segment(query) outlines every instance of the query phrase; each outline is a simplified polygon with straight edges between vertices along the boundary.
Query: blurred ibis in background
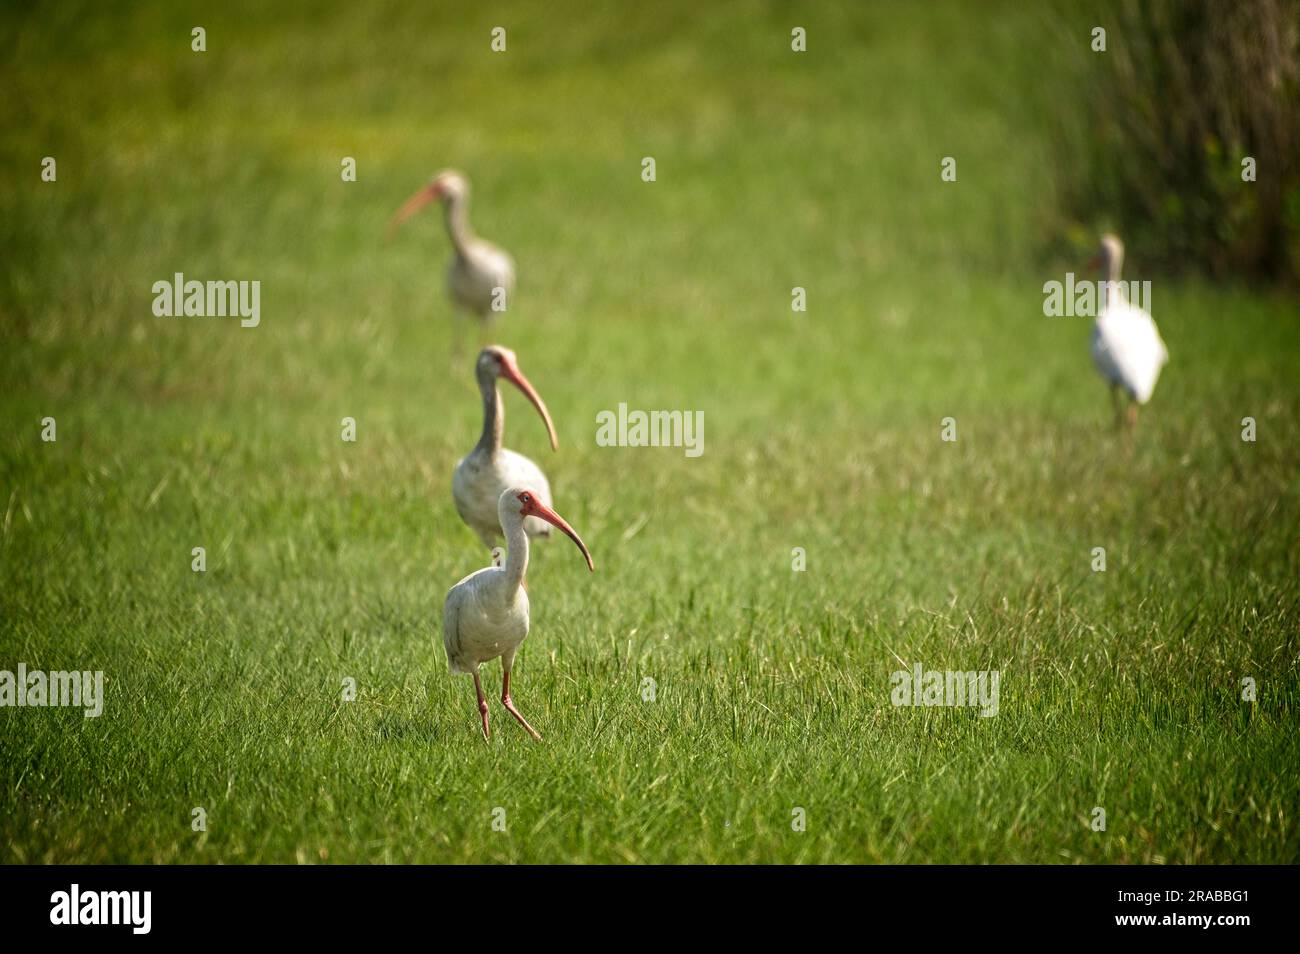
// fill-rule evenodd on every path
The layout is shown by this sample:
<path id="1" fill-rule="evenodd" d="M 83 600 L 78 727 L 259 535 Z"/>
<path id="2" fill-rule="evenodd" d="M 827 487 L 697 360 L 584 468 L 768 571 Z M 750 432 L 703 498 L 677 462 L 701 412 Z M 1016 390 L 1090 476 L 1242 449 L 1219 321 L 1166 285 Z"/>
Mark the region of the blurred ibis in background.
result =
<path id="1" fill-rule="evenodd" d="M 445 226 L 454 252 L 447 274 L 448 293 L 455 307 L 476 316 L 482 327 L 493 314 L 504 309 L 513 295 L 515 284 L 515 265 L 510 255 L 498 246 L 475 235 L 468 222 L 469 183 L 463 175 L 453 170 L 446 170 L 437 174 L 429 184 L 412 195 L 396 213 L 389 225 L 390 236 L 395 229 L 429 203 L 440 200 L 444 208 Z"/>
<path id="2" fill-rule="evenodd" d="M 1162 368 L 1168 361 L 1168 352 L 1151 315 L 1128 300 L 1119 284 L 1125 248 L 1117 236 L 1107 234 L 1102 237 L 1099 252 L 1088 265 L 1094 268 L 1100 266 L 1107 282 L 1103 295 L 1099 296 L 1097 317 L 1092 335 L 1091 352 L 1096 367 L 1111 387 L 1117 423 L 1122 423 L 1126 414 L 1120 403 L 1127 397 L 1127 421 L 1130 428 L 1136 424 L 1138 407 L 1147 403 L 1153 392 Z"/>

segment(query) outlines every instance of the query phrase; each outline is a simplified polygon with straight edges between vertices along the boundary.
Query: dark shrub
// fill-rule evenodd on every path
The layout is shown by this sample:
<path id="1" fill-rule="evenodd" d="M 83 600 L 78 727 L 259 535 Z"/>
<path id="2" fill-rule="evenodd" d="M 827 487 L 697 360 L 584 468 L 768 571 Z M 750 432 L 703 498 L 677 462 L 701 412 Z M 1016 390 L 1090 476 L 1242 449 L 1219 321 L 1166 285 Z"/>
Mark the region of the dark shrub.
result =
<path id="1" fill-rule="evenodd" d="M 1063 139 L 1070 146 L 1063 177 L 1067 207 L 1092 230 L 1108 225 L 1116 227 L 1145 260 L 1172 270 L 1200 268 L 1215 276 L 1230 274 L 1300 282 L 1300 0 L 1147 0 L 1122 3 L 1096 24 L 1107 29 L 1106 53 L 1085 53 L 1080 72 L 1086 125 Z M 1255 182 L 1242 181 L 1244 158 L 1256 159 Z"/>

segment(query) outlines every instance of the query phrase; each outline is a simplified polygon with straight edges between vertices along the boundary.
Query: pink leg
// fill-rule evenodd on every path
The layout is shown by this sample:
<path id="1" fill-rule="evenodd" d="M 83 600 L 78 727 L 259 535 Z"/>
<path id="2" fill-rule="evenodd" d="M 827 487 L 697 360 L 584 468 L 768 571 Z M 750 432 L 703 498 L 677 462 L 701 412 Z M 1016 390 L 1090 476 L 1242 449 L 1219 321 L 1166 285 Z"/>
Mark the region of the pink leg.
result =
<path id="1" fill-rule="evenodd" d="M 481 684 L 479 674 L 476 667 L 473 672 L 473 677 L 477 696 L 478 708 L 481 716 L 483 733 L 485 740 L 489 740 L 490 738 L 488 705 Z"/>
<path id="2" fill-rule="evenodd" d="M 541 741 L 542 737 L 526 720 L 514 705 L 509 692 L 509 686 L 510 674 L 508 669 L 503 672 L 503 683 L 502 702 L 504 706 L 535 740 Z"/>

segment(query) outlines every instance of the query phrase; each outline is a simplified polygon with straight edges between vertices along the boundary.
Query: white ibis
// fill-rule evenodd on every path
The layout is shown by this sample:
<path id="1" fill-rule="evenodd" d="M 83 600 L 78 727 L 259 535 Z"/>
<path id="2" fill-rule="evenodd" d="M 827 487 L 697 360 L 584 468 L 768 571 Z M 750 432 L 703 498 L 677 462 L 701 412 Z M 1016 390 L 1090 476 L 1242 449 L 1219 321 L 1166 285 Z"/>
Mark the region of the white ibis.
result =
<path id="1" fill-rule="evenodd" d="M 1151 315 L 1126 299 L 1119 284 L 1124 252 L 1123 244 L 1116 235 L 1106 234 L 1102 238 L 1099 252 L 1089 264 L 1093 267 L 1100 265 L 1107 280 L 1104 301 L 1100 302 L 1091 342 L 1091 353 L 1097 369 L 1110 385 L 1118 423 L 1122 420 L 1121 391 L 1128 397 L 1127 416 L 1129 428 L 1136 424 L 1138 407 L 1149 402 L 1163 365 L 1168 362 L 1168 352 Z"/>
<path id="2" fill-rule="evenodd" d="M 429 184 L 410 197 L 394 216 L 389 227 L 390 233 L 431 201 L 440 200 L 444 205 L 446 227 L 454 252 L 447 274 L 449 296 L 456 307 L 477 316 L 482 323 L 503 308 L 513 294 L 515 283 L 515 267 L 511 256 L 498 246 L 475 235 L 468 222 L 469 184 L 465 177 L 456 171 L 446 170 L 437 174 Z"/>
<path id="3" fill-rule="evenodd" d="M 490 738 L 488 707 L 478 671 L 479 664 L 501 657 L 503 674 L 501 703 L 534 739 L 541 741 L 541 736 L 518 711 L 510 695 L 510 676 L 517 649 L 529 633 L 529 596 L 522 585 L 529 558 L 529 540 L 523 524 L 528 519 L 541 519 L 555 526 L 576 542 L 592 572 L 595 566 L 584 542 L 567 522 L 542 501 L 535 490 L 510 487 L 500 495 L 498 504 L 499 524 L 508 544 L 504 566 L 488 566 L 462 579 L 448 593 L 444 606 L 443 639 L 451 673 L 473 675 L 484 738 Z"/>
<path id="4" fill-rule="evenodd" d="M 503 377 L 519 388 L 534 406 L 545 424 L 553 451 L 557 446 L 556 433 L 549 413 L 541 397 L 519 368 L 515 352 L 494 344 L 483 349 L 476 360 L 476 375 L 483 402 L 483 427 L 479 441 L 470 453 L 459 462 L 453 474 L 452 495 L 459 515 L 490 549 L 500 537 L 502 525 L 498 512 L 498 502 L 503 491 L 512 486 L 531 487 L 540 504 L 552 507 L 551 491 L 544 473 L 532 460 L 502 446 L 504 423 L 504 409 L 496 382 Z M 543 519 L 528 519 L 524 527 L 529 536 L 549 536 L 550 527 Z"/>

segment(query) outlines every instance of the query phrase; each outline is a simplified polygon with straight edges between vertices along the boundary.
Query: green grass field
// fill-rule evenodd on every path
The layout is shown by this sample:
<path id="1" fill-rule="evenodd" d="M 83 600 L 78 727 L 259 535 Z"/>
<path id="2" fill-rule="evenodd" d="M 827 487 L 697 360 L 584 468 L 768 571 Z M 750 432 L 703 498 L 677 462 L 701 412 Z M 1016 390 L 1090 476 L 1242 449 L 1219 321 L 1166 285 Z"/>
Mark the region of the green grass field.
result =
<path id="1" fill-rule="evenodd" d="M 0 12 L 0 375 L 0 668 L 104 670 L 105 713 L 13 707 L 0 712 L 0 860 L 7 862 L 1292 862 L 1299 860 L 1300 334 L 1294 297 L 1144 273 L 1141 248 L 1130 248 L 1127 277 L 1153 279 L 1153 309 L 1173 357 L 1131 441 L 1112 430 L 1108 395 L 1089 359 L 1087 318 L 1044 318 L 1042 284 L 1080 266 L 1060 236 L 1094 237 L 1096 225 L 1058 219 L 1051 130 L 1085 93 L 1060 45 L 1085 41 L 1091 18 L 1013 3 L 572 6 L 342 4 L 224 4 L 209 10 L 158 1 L 122 11 L 91 4 Z M 520 289 L 492 336 L 515 350 L 556 417 L 559 453 L 518 393 L 506 393 L 508 445 L 538 460 L 597 561 L 595 575 L 561 536 L 533 548 L 533 629 L 515 670 L 514 697 L 546 741 L 531 742 L 496 703 L 500 667 L 485 667 L 495 732 L 481 739 L 470 681 L 449 675 L 440 636 L 443 594 L 487 557 L 452 507 L 449 474 L 477 437 L 480 411 L 469 355 L 452 367 L 442 223 L 429 213 L 385 243 L 384 223 L 405 197 L 445 165 L 470 175 L 475 227 L 516 256 Z M 193 278 L 261 280 L 261 324 L 153 316 L 151 285 L 180 271 Z M 890 673 L 913 666 L 1001 672 L 1000 713 L 891 706 Z M 595 416 L 618 407 L 703 410 L 706 453 L 596 446 Z M 790 52 L 791 26 L 807 28 L 808 52 Z M 494 25 L 508 27 L 507 53 L 488 49 Z M 791 287 L 807 288 L 808 312 L 791 313 Z M 940 181 L 941 157 L 958 158 L 958 181 Z M 207 53 L 190 51 L 191 27 L 207 28 Z M 340 181 L 341 157 L 357 158 L 358 181 Z M 57 182 L 40 180 L 43 156 L 57 158 Z M 958 441 L 940 441 L 942 418 L 956 418 Z M 642 157 L 656 157 L 657 182 L 641 181 Z M 344 416 L 357 419 L 357 442 L 339 439 Z M 207 572 L 190 570 L 194 546 L 207 548 Z M 40 440 L 44 417 L 57 419 L 57 443 Z"/>

